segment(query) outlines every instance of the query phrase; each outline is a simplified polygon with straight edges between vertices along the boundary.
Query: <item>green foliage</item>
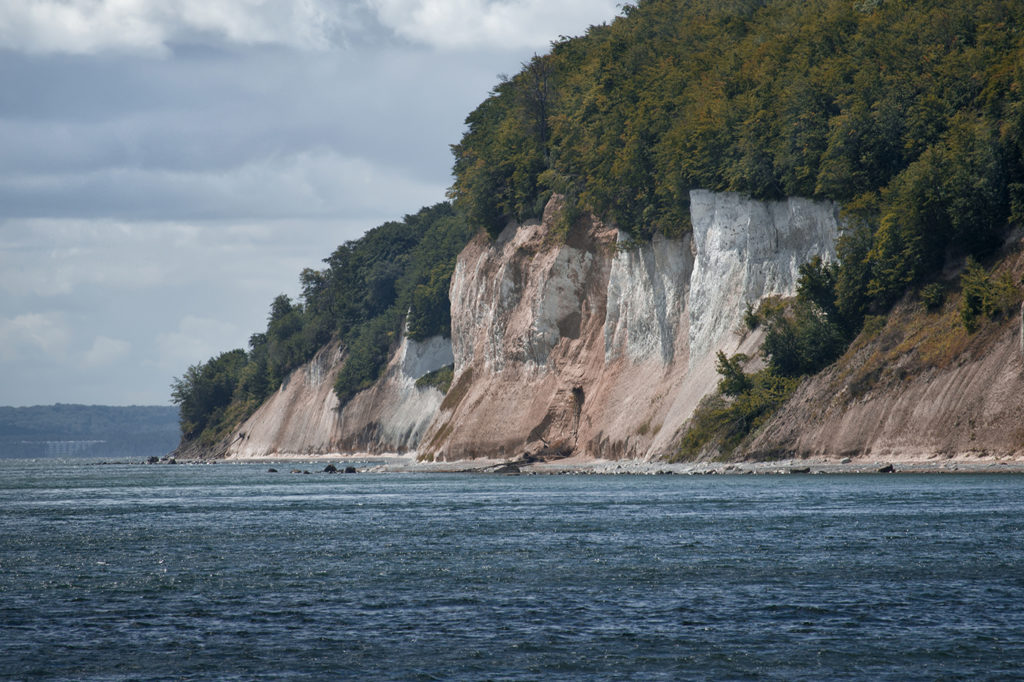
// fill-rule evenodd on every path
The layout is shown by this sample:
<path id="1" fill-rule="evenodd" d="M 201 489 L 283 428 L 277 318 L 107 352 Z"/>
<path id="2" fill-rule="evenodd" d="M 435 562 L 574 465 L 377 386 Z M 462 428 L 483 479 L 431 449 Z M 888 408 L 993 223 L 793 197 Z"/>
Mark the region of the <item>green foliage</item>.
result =
<path id="1" fill-rule="evenodd" d="M 934 311 L 940 309 L 945 300 L 945 289 L 941 283 L 933 282 L 921 288 L 920 295 L 921 300 L 929 311 Z"/>
<path id="2" fill-rule="evenodd" d="M 995 277 L 991 276 L 983 266 L 973 259 L 969 258 L 964 272 L 961 276 L 962 295 L 960 305 L 960 316 L 965 328 L 970 332 L 977 331 L 982 317 L 994 318 L 1007 315 L 1020 303 L 1021 295 L 1008 273 L 1004 272 Z"/>
<path id="3" fill-rule="evenodd" d="M 381 315 L 360 326 L 347 345 L 348 352 L 335 383 L 335 391 L 342 406 L 359 392 L 368 388 L 376 381 L 386 363 L 391 350 L 397 342 L 401 328 L 402 316 L 399 310 L 391 310 L 389 314 Z"/>
<path id="4" fill-rule="evenodd" d="M 448 365 L 442 368 L 418 378 L 415 383 L 417 388 L 435 388 L 443 394 L 447 394 L 454 377 L 454 365 Z"/>
<path id="5" fill-rule="evenodd" d="M 729 400 L 719 392 L 705 397 L 697 407 L 682 440 L 675 460 L 693 460 L 708 448 L 716 449 L 723 455 L 731 452 L 749 435 L 755 431 L 791 396 L 799 383 L 798 379 L 778 376 L 768 368 L 747 377 L 748 388 Z"/>
<path id="6" fill-rule="evenodd" d="M 815 373 L 836 360 L 845 350 L 860 324 L 861 318 L 855 316 L 852 320 L 844 316 L 840 308 L 839 290 L 841 270 L 836 264 L 824 264 L 818 256 L 799 267 L 798 298 L 793 305 L 762 305 L 761 315 L 766 329 L 762 353 L 768 361 L 770 369 L 779 376 L 794 377 Z"/>
<path id="7" fill-rule="evenodd" d="M 871 338 L 876 336 L 883 331 L 887 324 L 888 318 L 882 315 L 869 315 L 864 318 L 861 334 L 863 338 Z"/>
<path id="8" fill-rule="evenodd" d="M 181 431 L 184 437 L 189 438 L 197 437 L 205 431 L 208 425 L 219 426 L 221 417 L 230 404 L 240 375 L 247 361 L 246 352 L 240 349 L 223 353 L 207 362 L 190 366 L 181 377 L 176 377 L 172 383 L 172 401 L 179 406 Z"/>
<path id="9" fill-rule="evenodd" d="M 988 253 L 997 243 L 1008 219 L 1024 217 L 1024 42 L 1024 5 L 1003 0 L 980 0 L 974 3 L 819 0 L 810 7 L 802 0 L 736 0 L 732 2 L 649 0 L 623 7 L 623 15 L 607 25 L 592 26 L 584 37 L 559 40 L 548 55 L 533 58 L 517 76 L 503 80 L 468 119 L 466 136 L 455 147 L 455 182 L 450 193 L 459 207 L 494 234 L 511 221 L 536 216 L 552 191 L 569 197 L 560 232 L 581 211 L 590 211 L 623 227 L 641 241 L 658 232 L 677 234 L 688 229 L 689 191 L 696 188 L 739 191 L 764 200 L 796 195 L 838 200 L 854 218 L 839 244 L 840 269 L 826 274 L 835 278 L 837 316 L 822 308 L 847 334 L 857 329 L 865 314 L 883 312 L 909 288 L 925 281 L 949 260 Z"/>
<path id="10" fill-rule="evenodd" d="M 723 377 L 718 384 L 718 391 L 724 395 L 736 396 L 749 391 L 752 386 L 750 379 L 743 371 L 742 366 L 747 360 L 747 356 L 743 354 L 737 354 L 728 359 L 720 349 L 717 353 L 716 371 Z"/>
<path id="11" fill-rule="evenodd" d="M 769 367 L 779 375 L 793 377 L 816 373 L 839 357 L 848 345 L 848 340 L 840 326 L 830 320 L 822 311 L 812 304 L 798 301 L 792 312 L 776 312 L 769 317 L 766 323 L 766 332 L 762 352 L 769 360 Z"/>
<path id="12" fill-rule="evenodd" d="M 814 256 L 811 261 L 800 265 L 798 269 L 798 300 L 816 305 L 829 318 L 835 319 L 839 315 L 836 298 L 836 288 L 839 266 L 834 263 L 824 263 L 820 256 Z"/>
<path id="13" fill-rule="evenodd" d="M 872 272 L 872 264 L 869 259 L 874 235 L 873 225 L 877 223 L 878 215 L 877 195 L 867 194 L 854 199 L 844 207 L 842 216 L 847 226 L 840 234 L 837 246 L 837 255 L 841 264 L 836 281 L 836 307 L 847 329 L 852 333 L 859 327 L 871 304 L 867 291 Z"/>
<path id="14" fill-rule="evenodd" d="M 754 308 L 753 305 L 748 303 L 743 316 L 744 323 L 748 330 L 752 331 L 758 328 L 762 321 L 758 313 Z"/>
<path id="15" fill-rule="evenodd" d="M 918 159 L 897 175 L 883 194 L 881 222 L 869 257 L 874 269 L 866 291 L 881 305 L 889 305 L 901 296 L 908 286 L 941 269 L 948 252 L 975 254 L 985 253 L 998 245 L 1009 213 L 1006 189 L 1006 173 L 1000 158 L 997 139 L 989 123 L 981 119 L 971 120 L 962 115 L 952 119 L 950 128 L 937 143 L 924 151 Z"/>

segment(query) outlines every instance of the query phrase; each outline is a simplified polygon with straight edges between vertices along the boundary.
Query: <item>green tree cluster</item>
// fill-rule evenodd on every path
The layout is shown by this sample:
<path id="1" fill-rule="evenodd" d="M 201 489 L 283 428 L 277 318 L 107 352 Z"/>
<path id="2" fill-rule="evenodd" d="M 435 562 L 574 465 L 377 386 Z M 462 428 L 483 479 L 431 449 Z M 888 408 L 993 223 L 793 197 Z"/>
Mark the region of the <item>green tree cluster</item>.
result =
<path id="1" fill-rule="evenodd" d="M 290 372 L 309 359 L 331 339 L 340 339 L 346 360 L 334 386 L 342 405 L 378 378 L 405 324 L 410 337 L 419 340 L 435 335 L 450 335 L 450 308 L 448 286 L 457 256 L 474 232 L 467 221 L 456 213 L 449 203 L 441 203 L 367 231 L 361 238 L 341 244 L 325 261 L 325 269 L 306 269 L 300 274 L 301 299 L 295 302 L 282 293 L 271 302 L 266 331 L 251 335 L 248 351 L 237 349 L 191 367 L 172 383 L 172 400 L 180 406 L 182 437 L 212 444 L 277 389 Z"/>
<path id="2" fill-rule="evenodd" d="M 959 310 L 961 320 L 968 331 L 973 332 L 978 329 L 981 319 L 987 317 L 992 319 L 1007 315 L 1021 303 L 1021 292 L 1006 271 L 993 276 L 974 259 L 969 258 L 961 278 L 962 293 Z"/>
<path id="3" fill-rule="evenodd" d="M 1024 4 L 1011 0 L 952 3 L 941 0 L 645 0 L 623 7 L 622 15 L 608 25 L 592 26 L 583 37 L 559 39 L 547 55 L 533 57 L 516 76 L 504 79 L 468 118 L 466 135 L 454 146 L 456 179 L 451 193 L 457 205 L 496 234 L 508 221 L 535 217 L 552 191 L 567 195 L 569 204 L 620 224 L 641 240 L 659 231 L 671 235 L 687 229 L 690 189 L 734 190 L 764 199 L 798 196 L 833 199 L 846 206 L 852 229 L 840 244 L 839 307 L 849 321 L 886 308 L 908 288 L 925 282 L 946 259 L 983 254 L 997 244 L 1008 218 L 1024 218 Z"/>

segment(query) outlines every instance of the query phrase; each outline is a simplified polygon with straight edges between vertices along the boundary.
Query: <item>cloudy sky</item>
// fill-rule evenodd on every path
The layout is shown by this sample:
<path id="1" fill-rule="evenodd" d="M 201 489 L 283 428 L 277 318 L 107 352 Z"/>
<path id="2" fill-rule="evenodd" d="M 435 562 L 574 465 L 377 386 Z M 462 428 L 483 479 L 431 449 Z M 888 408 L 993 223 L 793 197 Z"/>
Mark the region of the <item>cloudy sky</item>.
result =
<path id="1" fill-rule="evenodd" d="M 171 378 L 220 351 L 245 346 L 250 333 L 264 329 L 270 300 L 280 292 L 296 296 L 301 268 L 317 266 L 338 245 L 383 222 L 442 200 L 451 181 L 449 144 L 459 141 L 465 117 L 499 80 L 561 35 L 576 35 L 617 15 L 616 0 L 0 0 L 0 405 L 67 404 L 167 404 Z"/>

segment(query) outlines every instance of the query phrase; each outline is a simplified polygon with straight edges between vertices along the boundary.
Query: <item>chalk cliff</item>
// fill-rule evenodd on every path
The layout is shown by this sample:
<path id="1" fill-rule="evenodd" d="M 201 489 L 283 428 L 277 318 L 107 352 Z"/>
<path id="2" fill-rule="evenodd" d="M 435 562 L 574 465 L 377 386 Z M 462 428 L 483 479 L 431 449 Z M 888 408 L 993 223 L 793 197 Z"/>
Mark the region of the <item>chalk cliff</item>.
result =
<path id="1" fill-rule="evenodd" d="M 326 346 L 307 364 L 294 371 L 282 385 L 230 438 L 223 455 L 239 458 L 263 457 L 278 454 L 318 454 L 344 452 L 399 453 L 414 449 L 443 399 L 441 392 L 434 387 L 416 387 L 416 379 L 452 363 L 451 341 L 436 336 L 419 343 L 405 336 L 380 380 L 372 387 L 360 393 L 340 411 L 332 386 L 345 359 L 336 342 Z"/>
<path id="2" fill-rule="evenodd" d="M 404 338 L 382 378 L 339 411 L 331 386 L 344 358 L 336 343 L 324 349 L 295 373 L 233 436 L 225 454 L 238 458 L 294 453 L 417 451 L 425 459 L 534 456 L 547 457 L 653 458 L 669 453 L 699 400 L 716 387 L 715 352 L 756 354 L 761 338 L 742 327 L 742 312 L 768 295 L 794 295 L 799 265 L 816 254 L 831 260 L 838 231 L 835 204 L 798 199 L 763 203 L 739 195 L 696 191 L 691 196 L 692 234 L 674 240 L 657 235 L 650 243 L 634 243 L 626 232 L 589 217 L 578 222 L 563 241 L 552 236 L 562 201 L 554 196 L 540 222 L 509 226 L 495 241 L 481 233 L 460 253 L 450 286 L 452 313 L 451 341 L 437 337 L 421 344 Z M 454 382 L 445 397 L 435 388 L 416 388 L 417 377 L 454 363 Z"/>
<path id="3" fill-rule="evenodd" d="M 556 197 L 540 223 L 508 228 L 494 243 L 480 235 L 461 253 L 451 285 L 455 382 L 419 447 L 420 456 L 450 460 L 478 456 L 579 456 L 609 458 L 652 458 L 668 453 L 698 401 L 716 386 L 715 351 L 755 353 L 761 338 L 742 329 L 742 312 L 768 295 L 794 295 L 799 265 L 815 255 L 833 259 L 838 217 L 834 204 L 797 199 L 780 202 L 759 202 L 737 195 L 697 191 L 691 195 L 693 234 L 680 239 L 655 238 L 651 243 L 633 244 L 625 231 L 610 228 L 591 218 L 578 224 L 562 245 L 549 244 L 550 227 L 560 207 Z"/>

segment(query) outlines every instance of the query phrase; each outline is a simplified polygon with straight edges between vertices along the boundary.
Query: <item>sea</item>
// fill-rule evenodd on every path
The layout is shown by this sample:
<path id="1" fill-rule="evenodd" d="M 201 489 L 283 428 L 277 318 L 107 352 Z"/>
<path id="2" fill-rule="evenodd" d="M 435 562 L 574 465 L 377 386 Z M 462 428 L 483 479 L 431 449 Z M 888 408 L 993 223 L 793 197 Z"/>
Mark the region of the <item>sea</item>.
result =
<path id="1" fill-rule="evenodd" d="M 0 680 L 1024 680 L 1024 477 L 1012 475 L 926 475 L 652 476 L 321 473 L 325 463 L 158 465 L 51 460 L 0 460 Z"/>

